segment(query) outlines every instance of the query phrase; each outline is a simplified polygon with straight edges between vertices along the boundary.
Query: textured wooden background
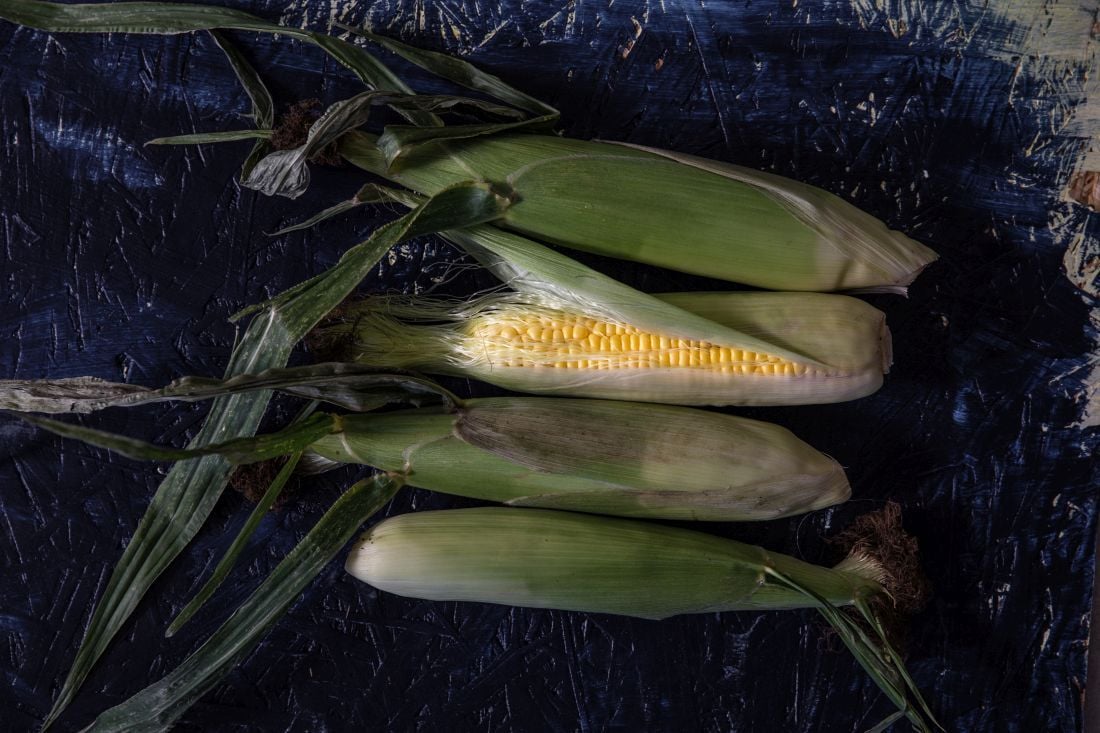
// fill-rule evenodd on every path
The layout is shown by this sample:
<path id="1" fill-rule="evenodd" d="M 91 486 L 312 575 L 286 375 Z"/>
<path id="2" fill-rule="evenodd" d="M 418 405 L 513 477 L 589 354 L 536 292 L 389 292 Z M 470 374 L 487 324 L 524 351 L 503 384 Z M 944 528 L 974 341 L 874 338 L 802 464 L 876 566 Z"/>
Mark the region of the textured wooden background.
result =
<path id="1" fill-rule="evenodd" d="M 824 537 L 888 498 L 904 504 L 908 528 L 920 538 L 937 596 L 911 626 L 910 668 L 949 731 L 1081 731 L 1096 516 L 1099 222 L 1084 205 L 1094 180 L 1095 2 L 608 2 L 477 1 L 235 2 L 231 4 L 287 23 L 325 29 L 332 20 L 366 24 L 414 44 L 460 54 L 562 109 L 566 134 L 655 145 L 742 163 L 822 185 L 936 248 L 942 259 L 919 280 L 909 300 L 877 296 L 895 333 L 896 365 L 879 395 L 844 406 L 741 411 L 787 425 L 848 467 L 856 496 L 848 506 L 791 521 L 707 528 L 816 561 L 827 559 Z M 234 336 L 228 314 L 332 264 L 342 250 L 395 212 L 378 209 L 276 240 L 263 235 L 354 193 L 360 178 L 350 170 L 318 171 L 311 192 L 292 204 L 241 191 L 233 177 L 248 145 L 175 149 L 142 147 L 153 136 L 239 127 L 248 103 L 210 37 L 82 37 L 31 32 L 0 21 L 0 377 L 97 376 L 155 386 L 182 374 L 220 374 Z M 190 712 L 180 730 L 442 730 L 863 731 L 889 712 L 889 705 L 846 652 L 833 650 L 813 613 L 708 615 L 653 623 L 613 617 L 404 600 L 355 584 L 333 563 L 256 653 Z M 165 469 L 61 442 L 6 419 L 0 423 L 0 701 L 5 729 L 31 729 L 44 715 L 74 653 L 93 603 Z M 247 513 L 239 496 L 227 493 L 207 529 L 164 579 L 108 653 L 59 729 L 75 729 L 171 669 L 241 601 L 353 476 L 344 473 L 313 484 L 297 502 L 265 520 L 238 573 L 190 628 L 165 641 L 162 630 L 214 564 Z M 236 35 L 283 105 L 306 96 L 332 101 L 358 91 L 353 79 L 314 49 L 279 38 Z M 365 287 L 425 289 L 445 278 L 456 253 L 427 240 L 397 250 Z M 203 406 L 106 412 L 89 423 L 179 445 L 197 428 Z M 713 286 L 699 278 L 586 258 L 646 290 Z M 417 491 L 398 497 L 390 512 L 473 503 Z M 458 294 L 486 281 L 466 272 L 443 287 Z"/>

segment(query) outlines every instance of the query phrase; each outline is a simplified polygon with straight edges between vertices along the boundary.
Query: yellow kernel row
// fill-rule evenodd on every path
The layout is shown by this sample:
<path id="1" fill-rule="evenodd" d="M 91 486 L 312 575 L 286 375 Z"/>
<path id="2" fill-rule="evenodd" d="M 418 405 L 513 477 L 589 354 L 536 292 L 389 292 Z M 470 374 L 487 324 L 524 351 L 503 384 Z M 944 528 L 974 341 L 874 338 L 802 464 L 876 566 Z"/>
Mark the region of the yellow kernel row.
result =
<path id="1" fill-rule="evenodd" d="M 694 368 L 734 374 L 799 376 L 807 373 L 807 368 L 773 355 L 719 346 L 706 342 L 674 338 L 640 331 L 634 327 L 566 314 L 556 316 L 520 310 L 516 315 L 505 316 L 495 313 L 476 318 L 471 325 L 472 334 L 482 342 L 480 352 L 500 366 L 581 369 Z"/>

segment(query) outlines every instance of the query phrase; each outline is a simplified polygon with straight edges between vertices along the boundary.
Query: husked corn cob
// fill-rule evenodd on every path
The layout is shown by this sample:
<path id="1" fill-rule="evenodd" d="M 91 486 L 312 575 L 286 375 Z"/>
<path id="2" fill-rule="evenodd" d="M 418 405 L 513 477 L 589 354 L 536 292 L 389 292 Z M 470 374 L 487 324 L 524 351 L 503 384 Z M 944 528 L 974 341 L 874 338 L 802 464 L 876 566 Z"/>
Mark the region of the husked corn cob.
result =
<path id="1" fill-rule="evenodd" d="M 583 313 L 574 305 L 517 294 L 487 296 L 470 304 L 454 305 L 426 299 L 369 299 L 346 309 L 341 322 L 317 331 L 313 340 L 318 348 L 377 367 L 411 369 L 477 378 L 500 386 L 525 392 L 688 404 L 776 405 L 837 402 L 865 396 L 880 388 L 891 359 L 890 337 L 881 311 L 847 296 L 804 293 L 686 293 L 660 296 L 669 303 L 754 337 L 750 346 L 678 337 L 675 333 L 656 333 L 597 315 Z"/>
<path id="2" fill-rule="evenodd" d="M 544 241 L 591 252 L 772 289 L 818 291 L 867 288 L 902 291 L 936 256 L 934 252 L 839 198 L 819 188 L 771 174 L 691 156 L 638 147 L 531 134 L 500 134 L 418 147 L 389 166 L 372 135 L 355 132 L 343 137 L 340 153 L 352 163 L 427 196 L 470 178 L 491 181 L 510 191 L 514 202 L 498 225 Z"/>

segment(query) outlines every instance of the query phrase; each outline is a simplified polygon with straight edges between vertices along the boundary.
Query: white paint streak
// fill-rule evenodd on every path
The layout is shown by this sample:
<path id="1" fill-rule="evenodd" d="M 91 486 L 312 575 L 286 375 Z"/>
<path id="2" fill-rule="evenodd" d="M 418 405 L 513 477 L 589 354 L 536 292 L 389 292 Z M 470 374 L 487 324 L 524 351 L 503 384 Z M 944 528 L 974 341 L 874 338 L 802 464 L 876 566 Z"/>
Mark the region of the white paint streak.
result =
<path id="1" fill-rule="evenodd" d="M 1098 342 L 1092 356 L 1088 360 L 1083 368 L 1088 371 L 1082 379 L 1083 388 L 1077 396 L 1077 400 L 1080 407 L 1080 419 L 1071 426 L 1083 429 L 1100 427 L 1100 342 Z M 1100 308 L 1094 308 L 1091 313 L 1091 326 L 1094 333 L 1100 334 Z"/>
<path id="2" fill-rule="evenodd" d="M 1030 155 L 1049 150 L 1055 155 L 1065 150 L 1071 157 L 1061 172 L 1064 177 L 1063 190 L 1074 172 L 1100 169 L 1100 72 L 1097 38 L 1100 34 L 1100 3 L 1068 0 L 1013 0 L 1000 3 L 994 11 L 1021 31 L 1021 35 L 1011 34 L 1003 52 L 1017 55 L 1018 72 L 1039 83 L 1044 93 L 1057 101 L 1048 137 L 1035 139 L 1025 152 Z M 1067 277 L 1094 306 L 1090 314 L 1091 330 L 1095 339 L 1091 357 L 1086 360 L 1080 391 L 1074 396 L 1080 406 L 1080 417 L 1073 427 L 1085 428 L 1100 426 L 1100 308 L 1095 305 L 1100 297 L 1100 242 L 1089 236 L 1084 222 L 1076 232 L 1066 232 L 1061 225 L 1065 218 L 1054 210 L 1047 225 L 1058 240 L 1066 241 L 1063 269 Z"/>
<path id="3" fill-rule="evenodd" d="M 929 36 L 939 40 L 950 46 L 965 46 L 973 32 L 964 25 L 958 3 L 945 0 L 850 0 L 850 4 L 860 28 L 876 31 L 884 31 L 897 39 L 906 38 L 914 39 Z"/>
<path id="4" fill-rule="evenodd" d="M 292 0 L 286 7 L 281 16 L 279 22 L 283 24 L 311 30 L 330 31 L 337 22 L 347 22 L 350 18 L 352 12 L 357 6 L 356 0 L 330 0 L 319 2 L 315 2 L 311 0 Z"/>

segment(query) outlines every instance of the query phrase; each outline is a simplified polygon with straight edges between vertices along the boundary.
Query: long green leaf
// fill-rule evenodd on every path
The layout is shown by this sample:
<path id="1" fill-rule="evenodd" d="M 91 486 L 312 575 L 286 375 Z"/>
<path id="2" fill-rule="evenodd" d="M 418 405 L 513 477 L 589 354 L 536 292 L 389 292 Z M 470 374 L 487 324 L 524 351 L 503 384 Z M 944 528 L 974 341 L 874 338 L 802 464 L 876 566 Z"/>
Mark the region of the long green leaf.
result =
<path id="1" fill-rule="evenodd" d="M 278 432 L 251 437 L 241 437 L 227 441 L 180 449 L 163 446 L 101 430 L 31 415 L 19 415 L 24 421 L 62 437 L 73 439 L 118 453 L 137 460 L 178 461 L 216 455 L 223 457 L 235 465 L 252 463 L 286 455 L 297 450 L 302 450 L 323 437 L 340 431 L 340 421 L 331 415 L 318 414 Z"/>
<path id="2" fill-rule="evenodd" d="M 256 71 L 239 50 L 226 38 L 224 34 L 216 30 L 211 30 L 210 34 L 218 46 L 227 57 L 241 85 L 251 102 L 252 108 L 250 116 L 257 128 L 273 128 L 275 115 L 273 100 L 269 91 Z"/>
<path id="3" fill-rule="evenodd" d="M 125 702 L 101 714 L 90 729 L 94 731 L 163 731 L 182 715 L 187 708 L 213 687 L 254 648 L 271 627 L 286 611 L 302 591 L 351 538 L 361 525 L 380 510 L 403 485 L 398 477 L 380 475 L 355 484 L 331 507 L 307 535 L 276 568 L 263 583 L 199 649 L 172 672 Z"/>
<path id="4" fill-rule="evenodd" d="M 807 596 L 817 602 L 817 608 L 860 664 L 878 686 L 920 733 L 931 733 L 937 728 L 942 730 L 920 692 L 908 674 L 901 659 L 891 647 L 879 620 L 864 599 L 857 599 L 855 606 L 869 627 L 875 630 L 877 638 L 872 639 L 860 624 L 811 588 L 798 582 L 770 566 L 765 573 L 780 583 Z M 895 721 L 899 718 L 892 715 L 884 723 Z"/>
<path id="5" fill-rule="evenodd" d="M 259 501 L 254 507 L 247 520 L 201 589 L 176 616 L 165 632 L 165 637 L 171 637 L 191 619 L 220 586 L 232 569 L 254 532 L 280 495 L 303 455 L 300 451 L 290 455 Z"/>
<path id="6" fill-rule="evenodd" d="M 44 726 L 49 726 L 68 705 L 94 665 L 154 581 L 198 532 L 218 499 L 228 476 L 230 464 L 219 456 L 177 463 L 162 483 L 112 575 L 92 617 L 73 664 Z M 500 215 L 503 203 L 483 186 L 472 185 L 447 189 L 396 221 L 376 230 L 370 239 L 348 251 L 328 277 L 315 278 L 310 285 L 276 300 L 252 321 L 230 359 L 228 377 L 284 366 L 294 344 L 336 305 L 343 301 L 389 248 L 406 239 L 452 227 L 465 227 Z M 253 434 L 270 398 L 269 391 L 218 398 L 192 446 Z"/>
<path id="7" fill-rule="evenodd" d="M 367 183 L 360 188 L 352 199 L 346 200 L 325 209 L 300 223 L 272 232 L 269 236 L 277 236 L 310 228 L 321 222 L 352 210 L 364 204 L 394 203 L 392 188 L 374 183 Z"/>
<path id="8" fill-rule="evenodd" d="M 458 403 L 458 398 L 431 380 L 402 374 L 380 373 L 366 365 L 341 363 L 322 363 L 285 368 L 272 368 L 256 374 L 243 374 L 225 379 L 198 377 L 184 377 L 158 389 L 85 377 L 54 380 L 0 380 L 0 409 L 18 412 L 69 413 L 89 413 L 112 407 L 126 407 L 166 401 L 200 401 L 233 394 L 263 390 L 274 390 L 301 397 L 320 400 L 354 411 L 368 411 L 390 404 Z"/>
<path id="9" fill-rule="evenodd" d="M 341 215 L 364 205 L 367 201 L 360 198 L 358 193 L 350 199 L 342 201 L 296 224 L 284 227 L 267 235 L 272 237 L 276 237 L 295 232 L 309 229 L 326 220 Z"/>
<path id="10" fill-rule="evenodd" d="M 147 141 L 145 145 L 188 145 L 230 142 L 245 140 L 258 140 L 262 142 L 270 139 L 273 131 L 269 129 L 255 129 L 251 130 L 237 130 L 187 134 L 157 138 Z"/>
<path id="11" fill-rule="evenodd" d="M 197 533 L 216 503 L 230 471 L 230 464 L 219 456 L 175 464 L 161 484 L 110 578 L 89 623 L 82 644 L 43 727 L 48 727 L 68 705 L 100 656 L 156 579 Z M 276 311 L 269 311 L 254 319 L 227 366 L 227 376 L 284 364 L 293 343 L 280 328 Z M 202 445 L 215 439 L 253 434 L 264 412 L 271 393 L 265 391 L 246 395 L 235 395 L 217 399 L 192 445 Z M 283 333 L 283 340 L 274 339 L 275 333 Z"/>
<path id="12" fill-rule="evenodd" d="M 252 107 L 251 117 L 255 126 L 261 129 L 270 129 L 274 127 L 274 103 L 269 91 L 256 71 L 240 51 L 219 31 L 211 29 L 210 33 L 215 42 L 227 57 L 242 87 L 250 99 Z M 244 180 L 258 161 L 268 154 L 270 146 L 266 139 L 259 139 L 253 146 L 242 167 L 239 180 Z"/>
<path id="13" fill-rule="evenodd" d="M 306 32 L 295 29 L 281 27 L 239 10 L 205 5 L 150 2 L 113 2 L 78 4 L 68 4 L 35 0 L 3 0 L 0 4 L 0 17 L 19 24 L 52 32 L 172 34 L 219 28 L 285 33 L 302 37 Z"/>
<path id="14" fill-rule="evenodd" d="M 439 114 L 455 114 L 479 117 L 494 117 L 517 121 L 526 119 L 525 113 L 510 107 L 466 96 L 447 94 L 443 95 L 411 94 L 402 96 L 396 95 L 388 104 L 393 109 L 403 111 L 428 111 Z"/>
<path id="15" fill-rule="evenodd" d="M 319 33 L 311 33 L 309 40 L 357 75 L 366 86 L 373 89 L 413 94 L 414 90 L 379 60 L 363 48 L 338 38 Z M 399 113 L 414 125 L 430 127 L 443 125 L 438 117 L 430 112 L 411 109 L 398 109 Z"/>
<path id="16" fill-rule="evenodd" d="M 462 222 L 456 228 L 465 228 L 502 218 L 512 201 L 487 182 L 469 181 L 441 191 L 414 211 L 418 215 L 409 221 L 408 238 L 451 229 L 450 222 Z M 291 288 L 270 301 L 246 308 L 233 315 L 232 319 L 237 320 L 258 310 L 296 298 L 312 291 L 324 291 L 334 286 L 349 294 L 374 263 L 363 269 L 364 243 L 348 250 L 334 267 L 324 273 Z"/>
<path id="17" fill-rule="evenodd" d="M 315 32 L 276 24 L 239 10 L 206 5 L 148 2 L 111 2 L 80 4 L 67 4 L 34 0 L 0 0 L 0 17 L 15 23 L 51 32 L 165 34 L 176 34 L 204 30 L 229 29 L 282 34 L 317 45 L 333 58 L 356 74 L 364 84 L 373 89 L 412 93 L 412 89 L 375 57 L 364 49 L 338 38 Z M 403 116 L 416 125 L 439 125 L 439 120 L 432 114 L 414 111 L 402 111 Z"/>
<path id="18" fill-rule="evenodd" d="M 337 23 L 338 27 L 353 33 L 364 36 L 410 62 L 446 80 L 483 93 L 534 115 L 550 115 L 556 118 L 560 114 L 555 108 L 513 87 L 494 75 L 488 73 L 463 60 L 445 54 L 416 48 L 396 40 L 376 34 L 366 29 Z"/>
<path id="19" fill-rule="evenodd" d="M 485 124 L 456 125 L 438 128 L 432 128 L 397 125 L 388 125 L 376 143 L 385 157 L 388 167 L 399 165 L 400 158 L 420 146 L 453 140 L 487 136 L 511 132 L 550 133 L 558 118 L 553 115 L 546 115 L 516 122 Z"/>
<path id="20" fill-rule="evenodd" d="M 170 637 L 190 619 L 214 593 L 228 575 L 259 523 L 277 500 L 286 484 L 298 465 L 303 453 L 299 451 L 289 455 L 278 473 L 254 508 L 249 517 L 230 546 L 198 593 L 190 600 L 171 623 L 165 633 L 165 637 Z M 293 422 L 300 422 L 310 417 L 320 403 L 314 400 L 306 404 L 299 412 Z"/>

